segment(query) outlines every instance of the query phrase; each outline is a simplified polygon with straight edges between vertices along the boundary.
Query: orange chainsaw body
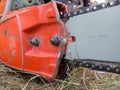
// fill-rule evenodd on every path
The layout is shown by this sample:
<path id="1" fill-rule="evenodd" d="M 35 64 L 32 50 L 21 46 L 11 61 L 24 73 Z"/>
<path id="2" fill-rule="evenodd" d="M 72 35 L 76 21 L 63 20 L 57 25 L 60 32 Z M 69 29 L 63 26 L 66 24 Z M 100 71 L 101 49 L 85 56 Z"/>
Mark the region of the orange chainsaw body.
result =
<path id="1" fill-rule="evenodd" d="M 7 0 L 0 0 L 0 16 L 3 12 L 5 7 L 6 1 Z"/>
<path id="2" fill-rule="evenodd" d="M 8 12 L 4 20 L 0 20 L 0 42 L 1 40 L 0 47 L 0 60 L 9 66 L 19 70 L 35 73 L 52 78 L 56 78 L 54 77 L 58 76 L 59 68 L 61 60 L 61 58 L 65 51 L 66 47 L 66 45 L 58 46 L 52 45 L 50 41 L 52 37 L 56 36 L 57 35 L 62 37 L 63 39 L 64 37 L 64 22 L 61 21 L 59 22 L 56 20 L 60 18 L 59 13 L 59 10 L 63 10 L 64 9 L 59 9 L 58 11 L 58 6 L 63 7 L 64 7 L 65 12 L 66 10 L 65 5 L 61 4 L 57 5 L 59 4 L 55 2 L 54 1 L 55 7 L 52 2 L 49 3 L 41 5 L 37 5 L 28 7 L 22 8 L 21 9 Z M 40 42 L 39 46 L 37 46 L 31 45 L 30 40 L 35 37 L 39 38 Z M 6 0 L 1 0 L 2 3 L 0 3 L 0 13 L 2 13 L 4 9 L 5 3 Z M 57 14 L 59 17 L 56 17 Z M 62 54 L 59 52 L 63 52 Z M 60 33 L 61 31 L 61 35 Z M 61 51 L 60 49 L 61 47 Z"/>

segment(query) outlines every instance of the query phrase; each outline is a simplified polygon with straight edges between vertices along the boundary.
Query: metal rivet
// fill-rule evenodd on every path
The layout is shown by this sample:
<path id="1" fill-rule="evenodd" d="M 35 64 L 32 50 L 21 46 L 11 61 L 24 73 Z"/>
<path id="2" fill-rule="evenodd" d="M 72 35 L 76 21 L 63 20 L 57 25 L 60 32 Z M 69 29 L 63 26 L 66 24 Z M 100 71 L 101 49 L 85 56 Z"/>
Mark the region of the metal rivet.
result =
<path id="1" fill-rule="evenodd" d="M 78 12 L 83 13 L 83 11 L 81 10 Z"/>
<path id="2" fill-rule="evenodd" d="M 93 10 L 97 10 L 97 7 L 95 6 L 94 5 Z"/>
<path id="3" fill-rule="evenodd" d="M 106 6 L 106 4 L 104 3 L 100 6 L 103 8 L 107 7 Z"/>
<path id="4" fill-rule="evenodd" d="M 73 8 L 76 8 L 76 5 L 74 5 Z"/>
<path id="5" fill-rule="evenodd" d="M 111 67 L 107 67 L 106 70 L 109 71 L 111 70 Z"/>
<path id="6" fill-rule="evenodd" d="M 96 68 L 95 67 L 95 64 L 92 64 L 92 69 Z"/>
<path id="7" fill-rule="evenodd" d="M 63 15 L 63 12 L 60 12 L 60 15 Z"/>
<path id="8" fill-rule="evenodd" d="M 67 40 L 65 38 L 63 39 L 62 39 L 61 43 L 62 45 L 66 45 L 67 44 Z"/>
<path id="9" fill-rule="evenodd" d="M 119 67 L 118 69 L 117 67 L 115 70 L 116 73 L 119 73 L 120 71 Z"/>
<path id="10" fill-rule="evenodd" d="M 110 2 L 109 4 L 110 6 L 114 5 L 114 2 Z"/>
<path id="11" fill-rule="evenodd" d="M 68 15 L 69 16 L 71 16 L 70 12 Z"/>
<path id="12" fill-rule="evenodd" d="M 89 12 L 90 10 L 90 8 L 86 8 L 86 11 Z"/>
<path id="13" fill-rule="evenodd" d="M 86 62 L 85 67 L 87 67 L 88 69 L 89 65 L 88 62 L 87 64 Z"/>
<path id="14" fill-rule="evenodd" d="M 75 11 L 74 14 L 75 15 L 78 13 Z"/>
<path id="15" fill-rule="evenodd" d="M 79 65 L 82 66 L 82 62 L 80 62 Z"/>
<path id="16" fill-rule="evenodd" d="M 103 69 L 103 66 L 101 65 L 100 64 L 99 69 Z"/>

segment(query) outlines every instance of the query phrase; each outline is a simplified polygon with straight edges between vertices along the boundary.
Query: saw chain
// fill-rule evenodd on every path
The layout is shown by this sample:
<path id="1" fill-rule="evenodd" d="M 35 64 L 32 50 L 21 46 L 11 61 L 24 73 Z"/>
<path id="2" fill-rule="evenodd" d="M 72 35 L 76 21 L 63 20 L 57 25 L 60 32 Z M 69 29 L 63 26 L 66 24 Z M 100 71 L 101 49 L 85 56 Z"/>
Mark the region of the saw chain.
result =
<path id="1" fill-rule="evenodd" d="M 120 63 L 118 62 L 110 62 L 99 60 L 100 61 L 96 60 L 98 61 L 89 59 L 82 60 L 80 58 L 78 61 L 78 59 L 70 60 L 65 59 L 63 60 L 65 64 L 66 63 L 69 64 L 70 67 L 71 65 L 75 67 L 76 68 L 82 67 L 87 68 L 94 70 L 102 71 L 115 73 L 120 74 Z"/>
<path id="2" fill-rule="evenodd" d="M 78 61 L 78 59 L 68 60 L 64 59 L 64 61 L 63 59 L 64 63 L 69 63 L 67 64 L 71 65 L 71 63 L 76 67 L 83 67 L 88 68 L 94 70 L 109 72 L 120 74 L 120 62 L 111 62 L 99 60 L 95 60 L 87 59 L 83 60 L 79 59 Z M 115 6 L 120 5 L 120 0 L 114 0 L 116 1 L 106 2 L 107 3 L 102 3 L 98 5 L 83 7 L 82 8 L 71 11 L 66 14 L 61 13 L 63 14 L 61 14 L 61 19 L 66 20 L 66 22 L 69 18 L 79 15 L 81 15 L 94 12 L 100 10 L 108 8 L 111 8 Z"/>
<path id="3" fill-rule="evenodd" d="M 112 1 L 103 3 L 96 5 L 92 6 L 82 7 L 80 9 L 76 9 L 72 11 L 70 11 L 67 13 L 60 13 L 60 15 L 62 20 L 67 21 L 70 17 L 74 17 L 75 16 L 89 13 L 100 10 L 107 8 L 110 8 L 115 6 L 120 5 L 120 0 L 114 0 Z"/>

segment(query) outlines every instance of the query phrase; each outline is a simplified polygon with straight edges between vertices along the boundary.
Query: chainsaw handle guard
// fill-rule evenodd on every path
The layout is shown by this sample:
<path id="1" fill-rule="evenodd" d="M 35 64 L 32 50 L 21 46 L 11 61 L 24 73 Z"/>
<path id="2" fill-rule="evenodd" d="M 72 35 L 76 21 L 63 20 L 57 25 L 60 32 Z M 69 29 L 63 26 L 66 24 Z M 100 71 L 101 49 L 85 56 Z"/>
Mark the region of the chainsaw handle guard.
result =
<path id="1" fill-rule="evenodd" d="M 7 0 L 5 7 L 5 9 L 3 13 L 3 15 L 1 19 L 3 20 L 5 17 L 8 11 L 9 12 L 11 10 L 12 4 L 12 0 Z"/>
<path id="2" fill-rule="evenodd" d="M 15 1 L 13 0 L 7 0 L 3 14 L 2 19 L 1 17 L 2 21 L 5 17 L 7 13 L 8 12 L 12 10 L 12 5 L 13 5 Z M 27 0 L 23 0 L 24 6 L 30 6 L 36 4 L 36 0 L 32 0 L 32 2 L 30 4 Z M 16 0 L 16 1 L 17 1 L 18 0 Z M 38 1 L 37 0 L 37 2 L 38 2 Z"/>

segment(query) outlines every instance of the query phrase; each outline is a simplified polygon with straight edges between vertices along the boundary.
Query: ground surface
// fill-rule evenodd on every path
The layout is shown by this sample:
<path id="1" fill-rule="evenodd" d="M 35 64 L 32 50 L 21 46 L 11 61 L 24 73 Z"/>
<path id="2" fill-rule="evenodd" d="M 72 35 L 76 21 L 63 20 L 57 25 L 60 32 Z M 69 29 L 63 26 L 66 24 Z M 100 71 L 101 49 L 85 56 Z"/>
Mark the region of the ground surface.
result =
<path id="1" fill-rule="evenodd" d="M 120 88 L 120 75 L 116 74 L 106 73 L 99 73 L 98 75 L 98 72 L 85 69 L 84 68 L 74 69 L 64 81 L 56 79 L 53 83 L 51 83 L 48 81 L 43 79 L 43 78 L 33 75 L 20 73 L 21 72 L 15 71 L 13 70 L 8 67 L 7 68 L 4 64 L 0 64 L 0 90 L 119 90 Z"/>

